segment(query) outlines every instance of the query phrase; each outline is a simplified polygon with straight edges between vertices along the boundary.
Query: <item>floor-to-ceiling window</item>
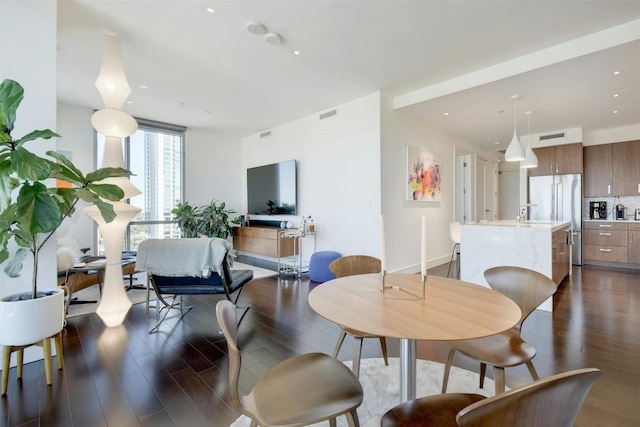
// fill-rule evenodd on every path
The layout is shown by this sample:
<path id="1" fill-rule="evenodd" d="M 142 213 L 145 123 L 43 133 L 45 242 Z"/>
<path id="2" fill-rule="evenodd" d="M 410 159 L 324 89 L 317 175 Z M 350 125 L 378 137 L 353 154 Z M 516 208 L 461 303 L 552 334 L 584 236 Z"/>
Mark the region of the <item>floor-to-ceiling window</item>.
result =
<path id="1" fill-rule="evenodd" d="M 142 193 L 127 201 L 133 205 L 138 207 L 142 210 L 129 224 L 125 238 L 124 250 L 136 250 L 140 241 L 151 238 L 179 238 L 179 229 L 172 219 L 171 210 L 182 200 L 183 190 L 183 156 L 184 128 L 160 123 L 138 120 L 139 128 L 135 133 L 123 141 L 124 153 L 124 167 L 132 171 L 131 181 Z M 102 165 L 104 137 L 98 133 L 97 164 Z M 102 253 L 102 239 L 98 236 L 99 248 Z"/>

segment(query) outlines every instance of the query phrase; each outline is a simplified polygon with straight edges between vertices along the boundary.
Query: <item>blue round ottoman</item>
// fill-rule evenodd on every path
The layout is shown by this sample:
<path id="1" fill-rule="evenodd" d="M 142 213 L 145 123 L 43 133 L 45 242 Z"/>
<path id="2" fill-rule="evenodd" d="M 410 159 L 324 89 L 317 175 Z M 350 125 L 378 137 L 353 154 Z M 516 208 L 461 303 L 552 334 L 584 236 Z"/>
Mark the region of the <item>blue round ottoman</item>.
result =
<path id="1" fill-rule="evenodd" d="M 309 277 L 311 281 L 321 283 L 335 278 L 334 274 L 328 268 L 329 264 L 336 259 L 341 257 L 341 254 L 335 251 L 320 251 L 312 254 L 309 266 Z"/>

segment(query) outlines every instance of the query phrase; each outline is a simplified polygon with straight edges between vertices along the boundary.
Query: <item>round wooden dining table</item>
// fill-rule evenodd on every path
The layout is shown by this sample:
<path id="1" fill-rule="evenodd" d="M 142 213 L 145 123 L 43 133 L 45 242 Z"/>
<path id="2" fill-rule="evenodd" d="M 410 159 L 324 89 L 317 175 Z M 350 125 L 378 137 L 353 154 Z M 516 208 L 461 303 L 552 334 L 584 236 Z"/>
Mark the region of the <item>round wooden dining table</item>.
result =
<path id="1" fill-rule="evenodd" d="M 428 276 L 424 284 L 424 299 L 422 299 L 423 286 L 420 274 L 393 274 L 386 274 L 384 282 L 386 288 L 383 293 L 383 279 L 381 274 L 368 274 L 343 277 L 320 284 L 310 292 L 308 299 L 312 309 L 325 318 L 340 325 L 374 335 L 400 338 L 400 388 L 401 402 L 416 398 L 416 340 L 448 341 L 477 338 L 496 334 L 511 328 L 520 320 L 521 312 L 517 304 L 503 294 L 485 287 L 455 279 L 433 276 Z"/>

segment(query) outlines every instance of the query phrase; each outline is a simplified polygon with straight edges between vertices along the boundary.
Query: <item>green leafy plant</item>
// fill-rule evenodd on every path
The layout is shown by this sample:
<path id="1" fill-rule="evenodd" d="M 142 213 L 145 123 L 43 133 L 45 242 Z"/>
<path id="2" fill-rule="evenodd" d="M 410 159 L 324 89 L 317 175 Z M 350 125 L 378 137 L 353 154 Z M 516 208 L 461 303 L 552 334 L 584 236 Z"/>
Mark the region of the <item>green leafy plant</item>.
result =
<path id="1" fill-rule="evenodd" d="M 225 209 L 225 203 L 213 199 L 208 205 L 200 206 L 193 206 L 187 202 L 178 204 L 171 212 L 182 233 L 182 237 L 189 238 L 200 237 L 204 236 L 209 237 L 217 237 L 225 239 L 231 234 L 231 223 L 237 223 L 239 222 L 237 217 L 229 221 L 229 215 L 236 213 L 235 210 Z"/>
<path id="2" fill-rule="evenodd" d="M 115 217 L 113 206 L 106 201 L 118 201 L 124 197 L 123 190 L 116 185 L 99 183 L 106 178 L 131 176 L 130 171 L 120 168 L 103 168 L 85 175 L 67 158 L 54 151 L 46 151 L 48 158 L 40 157 L 27 149 L 24 144 L 39 139 L 48 139 L 60 136 L 49 129 L 32 131 L 21 138 L 14 139 L 11 134 L 16 120 L 16 112 L 24 97 L 24 91 L 21 85 L 15 81 L 7 79 L 0 84 L 0 263 L 7 261 L 4 270 L 9 277 L 18 277 L 23 267 L 23 262 L 30 252 L 33 258 L 33 270 L 31 298 L 36 298 L 38 260 L 41 249 L 66 218 L 74 213 L 77 203 L 81 200 L 97 206 L 106 222 L 111 222 Z M 57 179 L 70 184 L 70 188 L 60 188 L 50 185 L 55 183 Z M 19 247 L 11 257 L 8 244 L 13 240 Z M 18 195 L 13 197 L 16 189 Z"/>

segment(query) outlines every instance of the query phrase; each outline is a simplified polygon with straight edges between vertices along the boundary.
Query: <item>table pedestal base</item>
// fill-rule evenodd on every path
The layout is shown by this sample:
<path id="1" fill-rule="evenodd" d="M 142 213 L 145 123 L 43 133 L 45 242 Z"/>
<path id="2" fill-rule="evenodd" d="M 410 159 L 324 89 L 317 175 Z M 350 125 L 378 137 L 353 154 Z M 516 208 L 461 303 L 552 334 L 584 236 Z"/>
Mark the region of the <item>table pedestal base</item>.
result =
<path id="1" fill-rule="evenodd" d="M 415 399 L 416 395 L 416 341 L 409 339 L 400 339 L 400 395 L 401 403 Z"/>

